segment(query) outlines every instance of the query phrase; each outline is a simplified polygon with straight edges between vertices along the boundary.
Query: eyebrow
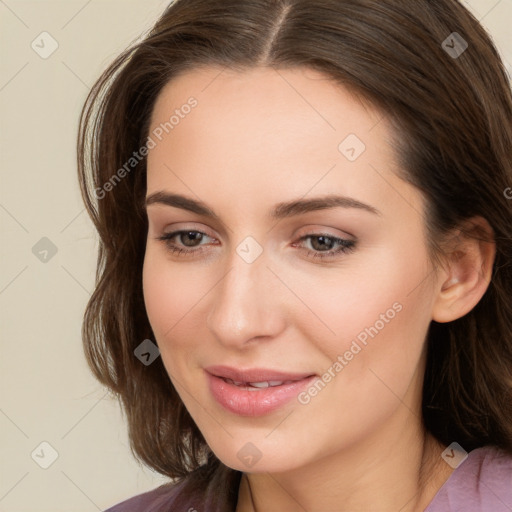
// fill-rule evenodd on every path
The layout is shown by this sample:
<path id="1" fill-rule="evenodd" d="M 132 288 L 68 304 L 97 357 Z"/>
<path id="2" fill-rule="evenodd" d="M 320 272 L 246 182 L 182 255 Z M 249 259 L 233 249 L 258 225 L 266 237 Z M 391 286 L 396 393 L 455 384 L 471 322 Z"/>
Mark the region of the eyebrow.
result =
<path id="1" fill-rule="evenodd" d="M 308 199 L 300 199 L 277 203 L 269 213 L 268 218 L 278 220 L 311 212 L 339 207 L 360 209 L 382 217 L 382 213 L 376 208 L 351 197 L 336 195 L 326 195 Z M 149 195 L 144 202 L 146 206 L 153 204 L 160 204 L 183 209 L 197 214 L 211 218 L 220 222 L 219 216 L 204 203 L 179 194 L 169 193 L 163 191 L 159 191 Z"/>

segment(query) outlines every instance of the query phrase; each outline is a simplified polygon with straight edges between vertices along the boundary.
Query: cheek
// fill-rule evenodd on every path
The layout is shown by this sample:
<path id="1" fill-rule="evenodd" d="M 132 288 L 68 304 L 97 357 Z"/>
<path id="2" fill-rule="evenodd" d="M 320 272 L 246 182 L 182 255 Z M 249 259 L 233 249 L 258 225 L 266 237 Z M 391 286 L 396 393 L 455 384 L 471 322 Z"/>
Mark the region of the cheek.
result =
<path id="1" fill-rule="evenodd" d="M 331 330 L 331 335 L 328 331 L 316 347 L 325 355 L 325 371 L 342 357 L 341 365 L 330 370 L 341 377 L 334 379 L 337 383 L 333 387 L 346 396 L 347 388 L 363 402 L 374 402 L 379 396 L 375 388 L 385 388 L 375 375 L 381 377 L 388 386 L 401 394 L 408 386 L 418 365 L 424 344 L 424 340 L 431 318 L 432 295 L 428 289 L 429 263 L 420 243 L 407 249 L 400 245 L 388 246 L 378 251 L 373 251 L 368 259 L 361 259 L 347 272 L 341 270 L 339 278 L 332 279 L 332 273 L 323 281 L 317 278 L 314 286 L 309 286 L 308 304 Z M 312 340 L 312 328 L 304 326 L 304 336 Z M 307 283 L 302 283 L 303 291 L 307 289 Z"/>
<path id="2" fill-rule="evenodd" d="M 337 289 L 326 295 L 313 291 L 309 295 L 312 309 L 316 307 L 325 322 L 335 331 L 336 335 L 325 334 L 315 347 L 325 355 L 321 378 L 324 384 L 319 384 L 317 389 L 311 389 L 311 394 L 301 396 L 305 417 L 312 414 L 322 417 L 324 422 L 338 426 L 332 443 L 355 442 L 358 438 L 368 436 L 405 403 L 413 411 L 421 389 L 422 376 L 419 371 L 425 334 L 430 322 L 429 307 L 431 298 L 425 284 L 417 286 L 428 274 L 428 264 L 418 256 L 412 260 L 405 254 L 391 249 L 386 253 L 382 251 L 375 257 L 379 264 L 371 265 L 365 262 L 365 271 L 347 275 L 337 283 L 331 282 L 330 290 Z M 304 335 L 311 340 L 313 331 L 305 326 Z M 323 435 L 319 426 L 318 436 Z"/>
<path id="3" fill-rule="evenodd" d="M 339 269 L 330 269 L 323 274 L 318 272 L 309 275 L 296 273 L 288 278 L 293 283 L 297 292 L 330 332 L 322 328 L 325 333 L 326 348 L 334 355 L 344 348 L 348 349 L 352 340 L 358 337 L 364 343 L 365 339 L 371 339 L 371 333 L 380 338 L 387 332 L 394 331 L 394 340 L 388 343 L 401 343 L 401 338 L 398 334 L 409 325 L 413 333 L 427 321 L 432 298 L 428 293 L 425 286 L 429 272 L 429 265 L 425 254 L 420 245 L 404 251 L 403 246 L 390 244 L 379 249 L 369 250 L 350 256 L 346 266 Z M 410 333 L 404 332 L 404 336 L 408 337 Z"/>
<path id="4" fill-rule="evenodd" d="M 189 325 L 187 321 L 188 317 L 208 291 L 211 286 L 195 273 L 188 271 L 181 265 L 173 262 L 168 259 L 157 250 L 148 249 L 145 257 L 143 271 L 143 287 L 144 299 L 148 318 L 163 356 L 167 350 L 178 348 L 181 340 L 188 345 L 194 340 L 192 331 L 188 337 L 184 331 Z M 179 331 L 180 336 L 176 336 Z"/>

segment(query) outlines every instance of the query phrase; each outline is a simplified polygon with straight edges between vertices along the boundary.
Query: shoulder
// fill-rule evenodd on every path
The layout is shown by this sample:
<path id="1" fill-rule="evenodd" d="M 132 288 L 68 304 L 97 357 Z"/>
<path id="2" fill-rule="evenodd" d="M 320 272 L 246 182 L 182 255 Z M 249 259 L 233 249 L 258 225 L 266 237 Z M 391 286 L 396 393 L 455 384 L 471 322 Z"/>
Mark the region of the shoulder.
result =
<path id="1" fill-rule="evenodd" d="M 128 499 L 106 510 L 105 512 L 157 512 L 163 508 L 168 508 L 179 494 L 185 482 L 179 483 L 171 483 L 163 485 L 151 491 L 143 493 Z"/>
<path id="2" fill-rule="evenodd" d="M 496 447 L 488 445 L 471 451 L 466 458 L 453 472 L 424 512 L 435 512 L 449 510 L 457 511 L 462 510 L 468 510 L 484 512 L 510 512 L 512 508 L 512 455 Z"/>
<path id="3" fill-rule="evenodd" d="M 169 512 L 169 510 L 179 510 L 185 512 L 213 512 L 219 510 L 235 510 L 241 473 L 226 467 L 217 461 L 215 464 L 202 466 L 178 482 L 165 484 L 151 491 L 135 496 L 108 509 L 104 512 Z"/>

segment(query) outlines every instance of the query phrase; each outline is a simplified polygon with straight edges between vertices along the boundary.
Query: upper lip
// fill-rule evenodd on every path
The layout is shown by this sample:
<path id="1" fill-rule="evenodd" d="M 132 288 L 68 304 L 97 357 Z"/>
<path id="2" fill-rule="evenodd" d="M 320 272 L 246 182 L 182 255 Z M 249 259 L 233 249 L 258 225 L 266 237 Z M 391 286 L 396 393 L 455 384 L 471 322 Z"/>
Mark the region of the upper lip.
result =
<path id="1" fill-rule="evenodd" d="M 299 373 L 289 373 L 272 369 L 260 368 L 239 369 L 227 366 L 218 365 L 206 367 L 205 370 L 212 375 L 223 378 L 231 379 L 236 382 L 255 382 L 278 381 L 294 381 L 303 379 L 311 376 L 315 374 L 309 372 Z"/>

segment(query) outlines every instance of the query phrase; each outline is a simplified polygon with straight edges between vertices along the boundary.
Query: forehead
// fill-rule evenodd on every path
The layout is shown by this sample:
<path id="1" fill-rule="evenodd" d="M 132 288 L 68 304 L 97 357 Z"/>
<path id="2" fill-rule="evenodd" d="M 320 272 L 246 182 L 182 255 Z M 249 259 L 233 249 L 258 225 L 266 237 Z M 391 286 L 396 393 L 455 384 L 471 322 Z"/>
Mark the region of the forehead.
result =
<path id="1" fill-rule="evenodd" d="M 367 203 L 378 201 L 381 209 L 396 200 L 396 191 L 391 194 L 390 183 L 399 178 L 389 175 L 395 165 L 395 155 L 389 143 L 392 133 L 386 118 L 382 113 L 357 97 L 322 73 L 305 68 L 284 69 L 254 68 L 242 72 L 211 67 L 184 72 L 165 86 L 156 101 L 151 118 L 150 133 L 155 143 L 148 156 L 148 192 L 166 188 L 203 196 L 213 194 L 220 199 L 233 202 L 235 197 L 246 205 L 267 197 L 277 203 L 285 193 L 287 197 L 301 197 L 309 192 L 321 194 L 334 192 L 354 196 Z M 394 187 L 407 186 L 402 182 Z"/>
<path id="2" fill-rule="evenodd" d="M 318 71 L 306 68 L 279 69 L 264 67 L 258 67 L 240 71 L 216 67 L 202 67 L 184 72 L 174 78 L 163 88 L 158 97 L 152 113 L 151 126 L 155 127 L 169 120 L 171 113 L 183 107 L 192 96 L 197 100 L 199 108 L 194 108 L 194 118 L 201 116 L 203 120 L 214 121 L 214 116 L 225 121 L 232 121 L 223 128 L 227 132 L 233 127 L 243 125 L 242 113 L 252 113 L 250 121 L 252 125 L 257 121 L 255 128 L 271 128 L 279 117 L 279 128 L 288 126 L 295 135 L 302 131 L 306 133 L 321 129 L 339 132 L 348 129 L 362 133 L 369 130 L 383 118 L 382 114 L 365 101 L 337 83 L 330 77 Z M 180 131 L 175 125 L 174 132 Z M 299 125 L 296 121 L 302 121 Z"/>

